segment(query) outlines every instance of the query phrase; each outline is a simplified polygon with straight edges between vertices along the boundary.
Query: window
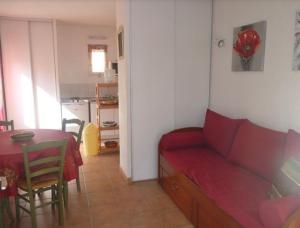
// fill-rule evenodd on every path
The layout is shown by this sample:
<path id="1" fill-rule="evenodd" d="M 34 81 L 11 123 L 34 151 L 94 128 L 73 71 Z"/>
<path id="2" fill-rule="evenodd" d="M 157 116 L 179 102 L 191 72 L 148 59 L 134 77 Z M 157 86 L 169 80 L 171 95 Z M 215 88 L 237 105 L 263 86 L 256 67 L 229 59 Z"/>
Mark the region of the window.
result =
<path id="1" fill-rule="evenodd" d="M 90 68 L 92 73 L 103 73 L 105 72 L 106 64 L 106 60 L 107 46 L 105 45 L 88 45 L 89 56 L 90 62 Z"/>

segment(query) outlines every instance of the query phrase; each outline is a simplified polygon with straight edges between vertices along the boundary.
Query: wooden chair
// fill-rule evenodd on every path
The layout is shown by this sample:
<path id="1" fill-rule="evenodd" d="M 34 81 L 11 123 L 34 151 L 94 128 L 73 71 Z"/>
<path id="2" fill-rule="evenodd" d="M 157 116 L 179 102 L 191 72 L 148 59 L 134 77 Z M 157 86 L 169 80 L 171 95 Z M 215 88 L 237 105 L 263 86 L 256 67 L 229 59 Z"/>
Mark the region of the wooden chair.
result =
<path id="1" fill-rule="evenodd" d="M 12 212 L 10 206 L 9 200 L 8 197 L 2 197 L 4 198 L 0 198 L 0 228 L 4 228 L 5 227 L 4 224 L 4 218 L 3 220 L 4 214 L 5 209 L 9 217 L 12 222 L 14 221 Z"/>
<path id="2" fill-rule="evenodd" d="M 62 131 L 66 132 L 70 132 L 73 136 L 75 136 L 77 140 L 77 144 L 80 145 L 81 143 L 83 129 L 85 121 L 82 121 L 78 119 L 66 119 L 64 118 L 62 122 Z M 74 125 L 74 124 L 79 126 L 79 128 L 78 132 L 68 131 L 66 130 L 67 126 L 68 125 L 72 125 L 70 124 Z"/>
<path id="3" fill-rule="evenodd" d="M 8 131 L 10 126 L 10 130 L 14 130 L 14 121 L 12 120 L 8 121 L 0 121 L 0 126 L 2 126 L 6 127 L 6 131 L 7 129 Z"/>
<path id="4" fill-rule="evenodd" d="M 4 228 L 4 223 L 3 219 L 4 215 L 4 211 L 6 211 L 12 223 L 14 220 L 13 215 L 11 210 L 9 201 L 8 196 L 6 191 L 7 185 L 6 177 L 0 177 L 0 228 Z"/>
<path id="5" fill-rule="evenodd" d="M 4 178 L 0 177 L 0 228 L 4 227 L 3 220 L 3 216 L 5 209 L 11 221 L 13 221 L 13 216 L 11 210 L 9 201 L 8 197 L 5 192 L 6 186 L 3 186 L 3 179 Z M 6 129 L 8 131 L 10 126 L 10 130 L 14 130 L 14 121 L 12 120 L 10 121 L 0 121 L 0 126 L 4 126 Z"/>
<path id="6" fill-rule="evenodd" d="M 15 200 L 16 206 L 16 216 L 18 221 L 20 217 L 20 209 L 21 209 L 30 214 L 33 228 L 37 228 L 36 217 L 36 209 L 44 206 L 51 205 L 54 210 L 56 204 L 57 205 L 59 214 L 59 224 L 63 225 L 64 221 L 63 208 L 63 195 L 62 197 L 64 163 L 67 140 L 49 141 L 37 144 L 27 145 L 23 145 L 22 148 L 24 155 L 25 178 L 21 179 L 18 183 L 18 188 L 22 190 L 23 193 L 18 193 Z M 50 201 L 37 206 L 35 204 L 34 194 L 38 194 L 46 191 L 51 189 L 52 197 Z M 57 149 L 59 153 L 54 155 L 37 156 L 38 158 L 30 160 L 31 154 L 42 153 L 43 151 L 49 149 Z M 30 209 L 25 208 L 20 202 L 20 198 L 30 205 Z"/>
<path id="7" fill-rule="evenodd" d="M 81 141 L 82 137 L 82 134 L 84 126 L 85 121 L 84 121 L 77 119 L 66 119 L 64 118 L 62 122 L 62 131 L 66 132 L 70 132 L 77 140 L 78 148 L 80 148 Z M 68 131 L 66 130 L 67 126 L 68 125 L 78 125 L 79 127 L 79 128 L 78 132 Z M 81 190 L 79 174 L 79 169 L 77 169 L 77 176 L 78 176 L 76 180 L 77 187 L 77 191 L 80 192 Z M 65 194 L 67 194 L 66 192 L 65 190 Z"/>

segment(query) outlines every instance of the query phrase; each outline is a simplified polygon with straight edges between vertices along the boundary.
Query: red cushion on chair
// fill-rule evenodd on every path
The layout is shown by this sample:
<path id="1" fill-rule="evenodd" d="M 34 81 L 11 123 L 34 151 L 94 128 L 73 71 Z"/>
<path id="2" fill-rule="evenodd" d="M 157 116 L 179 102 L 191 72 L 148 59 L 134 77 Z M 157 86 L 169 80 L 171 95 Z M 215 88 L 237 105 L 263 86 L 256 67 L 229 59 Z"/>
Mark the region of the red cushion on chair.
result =
<path id="1" fill-rule="evenodd" d="M 235 138 L 229 157 L 230 160 L 267 179 L 271 181 L 279 167 L 281 166 L 286 133 L 284 133 L 261 127 L 254 124 L 249 121 L 245 121 L 240 127 Z"/>
<path id="2" fill-rule="evenodd" d="M 278 199 L 272 200 L 267 200 L 262 202 L 260 206 L 259 211 L 260 218 L 265 227 L 270 228 L 280 228 L 287 220 L 290 215 L 296 210 L 300 208 L 300 195 L 298 194 L 296 195 L 292 195 L 287 197 L 283 197 Z"/>
<path id="3" fill-rule="evenodd" d="M 207 109 L 204 127 L 203 130 L 205 141 L 208 147 L 209 147 L 215 150 L 222 155 L 225 156 L 227 155 L 230 149 L 237 130 L 240 125 L 243 121 L 244 120 L 239 119 L 231 119 L 227 117 L 221 115 L 208 109 Z"/>

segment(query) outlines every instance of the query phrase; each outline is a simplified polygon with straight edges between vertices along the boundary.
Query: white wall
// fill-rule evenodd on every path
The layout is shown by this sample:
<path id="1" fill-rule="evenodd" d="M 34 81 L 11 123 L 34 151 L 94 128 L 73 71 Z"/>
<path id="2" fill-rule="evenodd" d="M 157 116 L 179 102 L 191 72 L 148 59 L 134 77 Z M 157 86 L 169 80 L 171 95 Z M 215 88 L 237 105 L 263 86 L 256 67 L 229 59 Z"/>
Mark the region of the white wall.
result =
<path id="1" fill-rule="evenodd" d="M 117 18 L 116 30 L 120 26 L 124 26 L 124 58 L 118 60 L 118 66 L 119 74 L 118 81 L 119 85 L 118 89 L 119 97 L 119 119 L 120 149 L 120 166 L 122 170 L 127 177 L 132 177 L 131 157 L 132 153 L 131 148 L 131 96 L 130 61 L 130 31 L 130 0 L 118 0 L 116 6 L 116 14 Z"/>
<path id="2" fill-rule="evenodd" d="M 176 44 L 175 55 L 175 128 L 190 126 L 202 126 L 205 116 L 205 110 L 208 104 L 210 64 L 211 40 L 211 0 L 190 0 L 186 1 L 176 0 L 176 12 L 175 25 L 176 35 L 175 40 Z"/>
<path id="3" fill-rule="evenodd" d="M 132 5 L 132 38 L 131 42 L 132 60 L 132 69 L 131 73 L 132 87 L 132 124 L 133 180 L 138 180 L 154 178 L 157 174 L 157 147 L 159 138 L 161 134 L 175 127 L 175 115 L 174 111 L 175 105 L 175 91 L 174 87 L 175 79 L 175 41 L 174 37 L 175 31 L 175 22 L 174 1 L 134 1 Z"/>
<path id="4" fill-rule="evenodd" d="M 131 82 L 132 152 L 132 174 L 133 180 L 157 178 L 157 148 L 159 140 L 162 134 L 177 127 L 188 126 L 202 126 L 205 110 L 208 104 L 209 71 L 210 67 L 211 1 L 207 0 L 196 1 L 192 0 L 184 1 L 179 0 L 153 1 L 139 0 L 141 1 L 131 1 L 130 14 L 131 29 L 130 50 L 131 54 L 130 67 Z"/>
<path id="5" fill-rule="evenodd" d="M 95 75 L 91 73 L 89 68 L 88 49 L 88 44 L 103 44 L 108 45 L 107 61 L 117 61 L 116 50 L 116 33 L 114 27 L 105 27 L 95 26 L 81 25 L 58 22 L 57 25 L 58 57 L 59 67 L 60 83 L 64 84 L 77 83 L 95 83 L 100 80 L 100 77 Z"/>
<path id="6" fill-rule="evenodd" d="M 225 47 L 219 48 L 214 44 L 212 51 L 213 56 L 212 61 L 211 95 L 210 106 L 211 108 L 226 115 L 234 117 L 246 117 L 255 122 L 264 126 L 280 130 L 286 130 L 290 127 L 300 131 L 300 107 L 299 103 L 300 97 L 300 72 L 292 71 L 292 63 L 294 39 L 295 17 L 296 10 L 300 10 L 300 5 L 298 1 L 288 0 L 254 0 L 250 1 L 220 0 L 214 0 L 213 33 L 213 41 L 217 38 L 225 38 L 226 42 Z M 233 28 L 239 26 L 259 21 L 267 20 L 267 29 L 264 72 L 231 72 Z"/>

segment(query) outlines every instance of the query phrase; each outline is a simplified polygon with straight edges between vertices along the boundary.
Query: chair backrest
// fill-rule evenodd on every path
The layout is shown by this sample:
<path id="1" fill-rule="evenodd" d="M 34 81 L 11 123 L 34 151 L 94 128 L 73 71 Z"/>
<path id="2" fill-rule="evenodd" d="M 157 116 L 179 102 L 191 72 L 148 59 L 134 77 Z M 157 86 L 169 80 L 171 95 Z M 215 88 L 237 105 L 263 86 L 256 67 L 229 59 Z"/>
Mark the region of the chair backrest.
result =
<path id="1" fill-rule="evenodd" d="M 0 126 L 3 126 L 7 129 L 5 130 L 9 130 L 9 126 L 11 130 L 14 130 L 14 121 L 12 120 L 9 121 L 0 121 Z"/>
<path id="2" fill-rule="evenodd" d="M 36 144 L 26 145 L 22 145 L 22 148 L 24 156 L 24 162 L 26 181 L 28 190 L 32 193 L 32 179 L 50 175 L 56 176 L 58 180 L 59 187 L 61 187 L 63 183 L 63 176 L 65 155 L 67 143 L 67 139 L 62 140 L 50 141 L 43 142 Z M 36 153 L 40 152 L 43 156 L 39 156 L 35 159 L 30 159 L 30 154 L 34 152 Z M 42 153 L 50 149 L 57 149 L 58 153 L 54 154 L 46 153 Z"/>
<path id="3" fill-rule="evenodd" d="M 77 144 L 79 145 L 81 142 L 82 134 L 84 126 L 85 121 L 77 119 L 66 119 L 64 118 L 62 122 L 62 131 L 67 132 L 69 132 L 74 135 L 77 139 Z M 68 125 L 69 124 L 75 124 L 79 126 L 79 128 L 78 132 L 68 131 L 66 131 L 66 125 Z"/>

